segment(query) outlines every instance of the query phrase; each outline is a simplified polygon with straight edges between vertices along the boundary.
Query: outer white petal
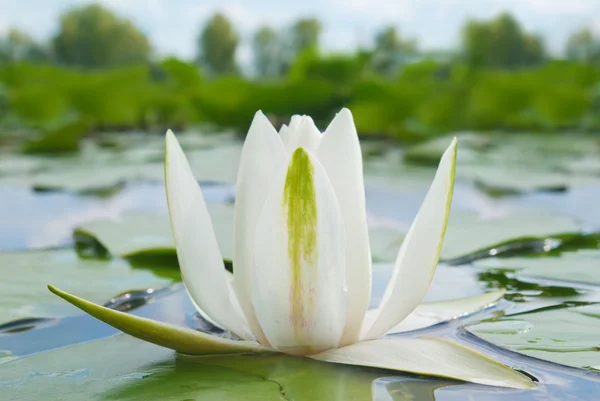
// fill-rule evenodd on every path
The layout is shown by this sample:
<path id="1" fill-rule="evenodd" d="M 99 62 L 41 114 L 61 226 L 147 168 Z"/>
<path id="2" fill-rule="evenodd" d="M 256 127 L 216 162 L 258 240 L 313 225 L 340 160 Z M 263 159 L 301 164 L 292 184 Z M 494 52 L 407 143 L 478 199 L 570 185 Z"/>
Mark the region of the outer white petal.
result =
<path id="1" fill-rule="evenodd" d="M 345 347 L 331 350 L 310 357 L 314 359 L 337 363 L 380 368 L 455 379 L 481 384 L 522 389 L 533 389 L 537 387 L 529 378 L 490 358 L 481 353 L 451 341 L 439 338 L 421 337 L 423 338 L 395 338 L 366 341 Z"/>
<path id="2" fill-rule="evenodd" d="M 397 333 L 421 329 L 440 323 L 467 316 L 489 307 L 495 304 L 501 299 L 506 290 L 500 290 L 482 294 L 475 296 L 445 301 L 426 303 L 420 305 L 401 322 L 392 328 L 387 334 Z M 376 310 L 369 310 L 364 318 L 366 323 L 374 321 L 376 314 Z"/>
<path id="3" fill-rule="evenodd" d="M 393 274 L 382 300 L 381 304 L 377 309 L 377 317 L 370 328 L 363 326 L 365 340 L 379 337 L 406 318 L 420 303 L 428 288 L 436 268 L 440 253 L 446 229 L 452 198 L 454 182 L 456 160 L 457 142 L 455 137 L 451 144 L 445 152 L 441 160 L 433 182 L 417 215 L 399 250 Z"/>
<path id="4" fill-rule="evenodd" d="M 277 132 L 263 113 L 259 111 L 255 116 L 248 133 L 242 150 L 236 188 L 236 194 L 233 247 L 234 285 L 235 290 L 249 325 L 259 342 L 266 344 L 264 336 L 256 318 L 252 302 L 252 285 L 254 265 L 254 248 L 256 227 L 261 210 L 277 173 L 283 169 L 287 158 L 283 144 Z"/>
<path id="5" fill-rule="evenodd" d="M 239 313 L 235 305 L 237 301 L 226 278 L 222 257 L 213 229 L 211 220 L 199 186 L 193 175 L 188 162 L 177 140 L 171 131 L 167 131 L 166 140 L 165 174 L 167 198 L 171 224 L 181 271 L 185 285 L 196 306 L 212 320 L 228 330 L 244 338 L 249 338 L 251 335 L 243 318 Z"/>
<path id="6" fill-rule="evenodd" d="M 315 152 L 321 139 L 321 133 L 315 125 L 311 117 L 307 116 L 293 116 L 288 129 L 290 131 L 281 135 L 287 139 L 284 141 L 285 147 L 289 154 L 293 153 L 296 148 L 301 147 Z"/>
<path id="7" fill-rule="evenodd" d="M 363 178 L 362 156 L 358 137 L 351 113 L 348 109 L 342 109 L 335 117 L 323 135 L 318 149 L 317 155 L 327 174 L 335 191 L 347 230 L 346 235 L 347 240 L 346 255 L 346 276 L 348 291 L 348 297 L 347 322 L 345 331 L 341 344 L 346 345 L 358 341 L 360 335 L 361 325 L 369 304 L 371 287 L 371 258 L 366 214 L 364 185 Z"/>
<path id="8" fill-rule="evenodd" d="M 282 171 L 268 196 L 257 226 L 255 259 L 256 263 L 255 280 L 253 284 L 253 301 L 257 318 L 271 346 L 283 352 L 294 354 L 308 354 L 337 346 L 344 330 L 346 313 L 346 294 L 344 286 L 344 274 L 345 236 L 341 214 L 335 194 L 323 168 L 315 157 L 303 148 L 299 148 L 293 153 L 288 167 Z"/>

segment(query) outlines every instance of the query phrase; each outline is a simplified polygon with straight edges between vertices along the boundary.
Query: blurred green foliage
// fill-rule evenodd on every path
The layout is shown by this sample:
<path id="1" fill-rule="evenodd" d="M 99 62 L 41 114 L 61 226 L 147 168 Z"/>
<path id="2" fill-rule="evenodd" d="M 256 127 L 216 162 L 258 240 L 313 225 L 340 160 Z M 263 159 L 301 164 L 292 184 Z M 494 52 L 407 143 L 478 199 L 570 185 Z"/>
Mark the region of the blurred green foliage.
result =
<path id="1" fill-rule="evenodd" d="M 473 20 L 468 22 L 463 29 L 464 56 L 467 63 L 473 67 L 505 68 L 509 69 L 541 64 L 546 58 L 545 52 L 541 38 L 523 31 L 518 22 L 509 14 L 503 13 L 489 21 L 483 21 Z"/>
<path id="2" fill-rule="evenodd" d="M 238 36 L 229 20 L 223 14 L 216 14 L 207 22 L 198 39 L 199 51 L 198 62 L 202 64 L 209 73 L 214 75 L 223 74 L 230 74 L 238 72 L 235 59 L 235 55 L 239 40 Z"/>
<path id="3" fill-rule="evenodd" d="M 31 139 L 23 143 L 21 150 L 23 153 L 34 154 L 41 154 L 64 153 L 73 152 L 79 149 L 79 141 L 81 136 L 89 129 L 89 125 L 84 119 L 73 116 L 66 121 L 60 123 L 53 127 L 42 132 L 40 136 Z"/>
<path id="4" fill-rule="evenodd" d="M 52 39 L 52 44 L 56 58 L 61 63 L 68 65 L 89 68 L 95 68 L 119 66 L 127 64 L 144 62 L 149 60 L 151 53 L 151 46 L 145 35 L 130 21 L 118 17 L 110 11 L 98 4 L 91 4 L 78 8 L 74 8 L 61 16 L 58 34 Z"/>
<path id="5" fill-rule="evenodd" d="M 0 83 L 5 89 L 8 111 L 26 124 L 40 126 L 59 120 L 69 113 L 76 113 L 87 119 L 95 129 L 178 128 L 202 122 L 245 132 L 255 111 L 260 109 L 280 124 L 296 113 L 310 114 L 323 126 L 341 107 L 348 106 L 353 112 L 359 132 L 364 135 L 374 135 L 406 140 L 418 139 L 455 130 L 520 130 L 599 129 L 598 108 L 600 81 L 600 67 L 558 61 L 534 68 L 515 70 L 472 69 L 460 64 L 448 65 L 431 61 L 413 63 L 403 68 L 396 78 L 389 79 L 373 74 L 368 67 L 369 58 L 365 55 L 322 55 L 307 49 L 297 60 L 286 77 L 265 81 L 252 81 L 237 75 L 205 80 L 195 65 L 171 58 L 155 66 L 132 66 L 106 70 L 83 71 L 48 65 L 13 64 L 0 68 Z"/>
<path id="6" fill-rule="evenodd" d="M 180 129 L 199 123 L 246 132 L 256 110 L 264 111 L 278 127 L 293 114 L 310 114 L 323 129 L 340 107 L 352 109 L 359 134 L 414 141 L 458 130 L 546 131 L 551 130 L 600 130 L 600 64 L 598 60 L 598 41 L 589 29 L 574 33 L 567 46 L 567 60 L 549 59 L 539 38 L 526 32 L 512 16 L 504 13 L 488 21 L 470 21 L 464 26 L 462 52 L 420 52 L 416 41 L 404 38 L 391 26 L 377 32 L 373 46 L 350 53 L 325 54 L 318 48 L 322 25 L 315 18 L 304 18 L 278 30 L 265 26 L 259 28 L 253 38 L 254 76 L 243 76 L 234 58 L 239 38 L 233 26 L 224 15 L 214 15 L 200 31 L 197 60 L 191 62 L 170 58 L 159 61 L 151 59 L 149 45 L 144 35 L 127 20 L 121 19 L 102 7 L 93 4 L 65 12 L 61 19 L 60 29 L 51 46 L 39 45 L 22 33 L 13 30 L 0 43 L 0 131 L 16 121 L 23 127 L 47 134 L 74 115 L 86 122 L 85 130 L 151 130 Z M 76 148 L 76 141 L 67 138 L 57 149 Z M 39 139 L 48 135 L 42 135 L 26 146 L 40 149 Z M 42 52 L 53 47 L 54 54 Z"/>

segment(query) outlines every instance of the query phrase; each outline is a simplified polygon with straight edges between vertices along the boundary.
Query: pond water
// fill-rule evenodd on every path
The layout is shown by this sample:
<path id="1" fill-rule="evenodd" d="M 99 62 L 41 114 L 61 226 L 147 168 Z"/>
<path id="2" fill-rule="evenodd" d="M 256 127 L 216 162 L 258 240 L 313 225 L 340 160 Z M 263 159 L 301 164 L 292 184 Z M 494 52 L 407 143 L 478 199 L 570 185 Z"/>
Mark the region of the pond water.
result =
<path id="1" fill-rule="evenodd" d="M 175 400 L 201 399 L 220 400 L 350 400 L 476 400 L 593 399 L 600 391 L 600 341 L 600 252 L 598 248 L 600 213 L 596 200 L 600 197 L 600 143 L 594 137 L 512 136 L 462 134 L 459 138 L 459 159 L 452 213 L 440 264 L 425 301 L 447 300 L 505 288 L 504 299 L 497 305 L 463 319 L 456 319 L 405 335 L 426 334 L 450 338 L 477 349 L 535 378 L 541 384 L 538 391 L 512 390 L 370 369 L 335 365 L 283 356 L 191 359 L 175 355 L 172 351 L 136 340 L 82 313 L 46 291 L 48 282 L 90 300 L 138 315 L 204 330 L 216 330 L 197 316 L 180 282 L 169 231 L 161 172 L 162 138 L 110 137 L 120 145 L 108 148 L 87 142 L 79 155 L 59 158 L 22 156 L 7 149 L 0 156 L 0 268 L 4 278 L 0 284 L 0 391 L 3 399 L 119 400 L 138 399 Z M 427 191 L 443 139 L 404 150 L 386 143 L 364 143 L 365 180 L 374 269 L 372 306 L 376 306 L 382 295 L 398 248 Z M 209 205 L 224 257 L 231 255 L 231 226 L 235 173 L 241 144 L 233 137 L 190 135 L 182 139 Z"/>

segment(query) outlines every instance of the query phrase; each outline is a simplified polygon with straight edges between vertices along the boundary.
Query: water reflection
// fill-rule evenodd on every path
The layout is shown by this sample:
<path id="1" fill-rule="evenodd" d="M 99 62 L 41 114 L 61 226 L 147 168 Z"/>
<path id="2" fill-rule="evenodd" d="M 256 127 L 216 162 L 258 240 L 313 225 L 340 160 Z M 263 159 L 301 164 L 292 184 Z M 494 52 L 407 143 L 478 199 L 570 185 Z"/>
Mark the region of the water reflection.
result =
<path id="1" fill-rule="evenodd" d="M 42 248 L 70 244 L 73 228 L 79 224 L 97 219 L 116 219 L 124 213 L 134 211 L 167 213 L 164 188 L 161 184 L 140 182 L 126 185 L 121 191 L 107 198 L 92 196 L 83 196 L 66 192 L 37 192 L 24 187 L 0 185 L 0 190 L 3 194 L 0 215 L 1 224 L 0 231 L 0 251 L 30 248 Z M 211 183 L 202 185 L 203 193 L 207 202 L 230 202 L 234 196 L 234 189 L 230 186 Z"/>

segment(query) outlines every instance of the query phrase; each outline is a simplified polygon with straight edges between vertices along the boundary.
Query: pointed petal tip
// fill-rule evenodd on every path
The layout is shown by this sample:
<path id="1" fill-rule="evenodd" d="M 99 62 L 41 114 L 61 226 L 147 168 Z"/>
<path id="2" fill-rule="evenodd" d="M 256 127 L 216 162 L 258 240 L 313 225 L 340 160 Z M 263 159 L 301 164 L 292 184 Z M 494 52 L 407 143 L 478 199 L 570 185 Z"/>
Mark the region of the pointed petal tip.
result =
<path id="1" fill-rule="evenodd" d="M 347 117 L 352 118 L 353 116 L 350 110 L 349 109 L 344 107 L 336 114 L 341 115 Z"/>
<path id="2" fill-rule="evenodd" d="M 259 109 L 254 115 L 254 119 L 260 118 L 264 118 L 267 119 L 266 115 L 264 114 L 262 110 Z"/>
<path id="3" fill-rule="evenodd" d="M 173 145 L 180 148 L 179 142 L 177 138 L 171 129 L 170 129 L 166 131 L 165 139 L 166 147 L 166 151 L 169 152 L 173 149 Z"/>
<path id="4" fill-rule="evenodd" d="M 539 388 L 529 377 L 475 350 L 458 343 L 441 338 L 428 337 L 408 338 L 396 337 L 362 342 L 310 356 L 311 358 L 324 361 L 343 364 L 385 369 L 436 377 L 448 378 L 486 385 L 528 390 Z"/>
<path id="5" fill-rule="evenodd" d="M 277 131 L 269 119 L 262 111 L 263 110 L 258 110 L 255 114 L 250 125 L 248 133 L 249 134 L 254 131 L 258 133 L 264 134 L 264 131 L 272 131 L 277 134 Z"/>
<path id="6" fill-rule="evenodd" d="M 93 317 L 125 333 L 142 340 L 171 349 L 183 354 L 196 355 L 202 355 L 274 352 L 270 349 L 262 346 L 254 342 L 231 340 L 211 335 L 203 332 L 158 321 L 115 310 L 98 305 L 48 285 L 48 289 L 56 295 Z"/>

